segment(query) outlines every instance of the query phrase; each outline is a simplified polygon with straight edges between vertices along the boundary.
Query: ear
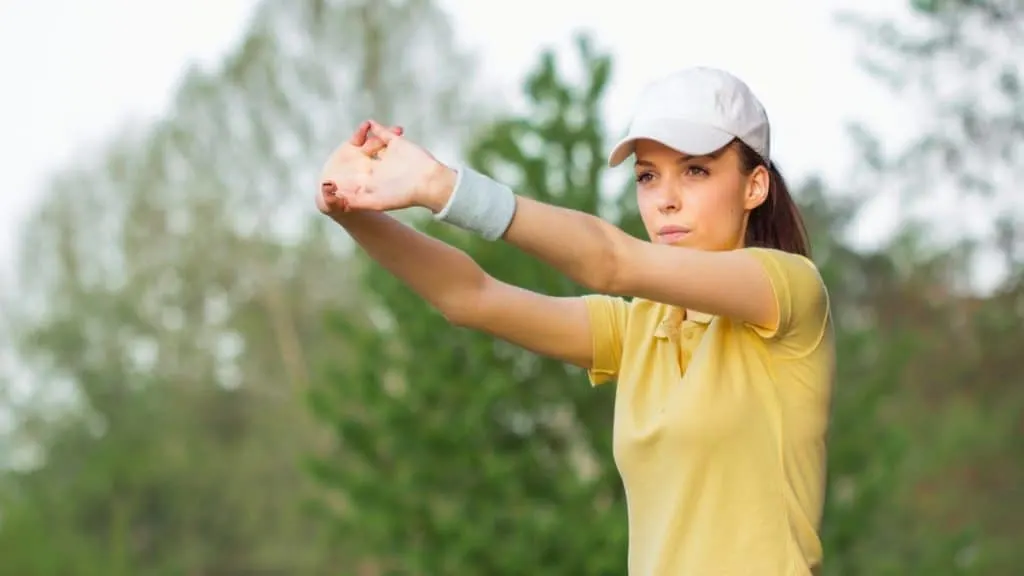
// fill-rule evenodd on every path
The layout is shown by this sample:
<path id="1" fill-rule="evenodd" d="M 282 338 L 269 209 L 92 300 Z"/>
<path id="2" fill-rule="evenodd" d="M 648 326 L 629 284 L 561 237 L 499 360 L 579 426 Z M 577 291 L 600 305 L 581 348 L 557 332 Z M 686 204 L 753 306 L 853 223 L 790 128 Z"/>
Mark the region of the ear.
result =
<path id="1" fill-rule="evenodd" d="M 748 211 L 753 210 L 765 202 L 769 193 L 771 180 L 771 176 L 767 168 L 762 165 L 758 165 L 748 178 L 744 207 Z"/>

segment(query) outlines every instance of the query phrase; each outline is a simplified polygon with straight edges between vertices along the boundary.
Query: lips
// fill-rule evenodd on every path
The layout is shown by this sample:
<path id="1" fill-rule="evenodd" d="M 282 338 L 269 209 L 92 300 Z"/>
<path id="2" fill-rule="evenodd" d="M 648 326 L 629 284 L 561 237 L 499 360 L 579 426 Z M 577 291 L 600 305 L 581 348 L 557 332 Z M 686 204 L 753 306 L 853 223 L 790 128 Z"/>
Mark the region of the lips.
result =
<path id="1" fill-rule="evenodd" d="M 658 242 L 666 244 L 674 244 L 679 242 L 686 238 L 690 234 L 691 230 L 689 228 L 681 226 L 664 226 L 658 230 L 657 234 Z"/>

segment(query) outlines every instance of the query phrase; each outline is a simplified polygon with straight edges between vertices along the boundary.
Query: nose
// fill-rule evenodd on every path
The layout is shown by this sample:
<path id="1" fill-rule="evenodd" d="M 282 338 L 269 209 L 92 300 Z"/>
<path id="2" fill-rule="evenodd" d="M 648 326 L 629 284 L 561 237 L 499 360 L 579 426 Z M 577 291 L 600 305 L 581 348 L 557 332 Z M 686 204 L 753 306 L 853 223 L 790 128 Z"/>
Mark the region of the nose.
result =
<path id="1" fill-rule="evenodd" d="M 671 214 L 679 211 L 682 205 L 682 196 L 681 191 L 678 186 L 672 185 L 665 185 L 658 188 L 657 206 L 660 212 L 664 214 Z"/>

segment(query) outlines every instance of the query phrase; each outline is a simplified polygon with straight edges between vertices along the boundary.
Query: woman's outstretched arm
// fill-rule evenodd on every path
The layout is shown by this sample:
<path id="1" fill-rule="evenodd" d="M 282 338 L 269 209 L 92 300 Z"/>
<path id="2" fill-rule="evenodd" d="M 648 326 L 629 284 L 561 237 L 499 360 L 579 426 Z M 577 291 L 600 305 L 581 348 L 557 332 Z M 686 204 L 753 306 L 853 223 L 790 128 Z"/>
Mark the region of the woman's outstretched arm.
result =
<path id="1" fill-rule="evenodd" d="M 419 205 L 441 214 L 447 212 L 463 224 L 482 227 L 490 238 L 502 234 L 503 239 L 550 264 L 575 281 L 595 291 L 624 296 L 639 297 L 748 322 L 771 331 L 779 325 L 780 309 L 769 275 L 760 261 L 747 251 L 712 252 L 648 243 L 633 237 L 596 216 L 516 196 L 499 185 L 466 171 L 463 175 L 461 201 L 450 205 L 461 176 L 414 143 L 370 120 L 371 131 L 380 140 L 381 152 L 364 179 L 354 177 L 352 171 L 333 170 L 341 184 L 338 192 L 349 208 L 384 211 Z M 457 203 L 456 216 L 450 212 Z"/>
<path id="2" fill-rule="evenodd" d="M 555 297 L 539 294 L 501 282 L 489 275 L 466 253 L 439 240 L 419 232 L 383 213 L 365 211 L 347 212 L 335 211 L 330 214 L 331 218 L 344 227 L 369 256 L 417 293 L 455 325 L 482 331 L 542 355 L 562 360 L 584 368 L 591 368 L 593 353 L 588 313 L 583 299 L 574 297 Z"/>
<path id="3" fill-rule="evenodd" d="M 370 136 L 370 122 L 363 122 L 349 139 L 332 152 L 324 167 L 316 203 L 319 210 L 344 227 L 369 256 L 429 303 L 454 324 L 486 332 L 539 354 L 563 360 L 588 369 L 593 362 L 590 320 L 585 301 L 580 298 L 559 298 L 534 293 L 499 281 L 489 275 L 464 252 L 408 227 L 385 213 L 365 210 L 353 210 L 340 191 L 367 184 L 382 164 L 376 159 L 382 152 L 386 155 L 384 138 L 402 133 L 401 127 L 387 128 L 377 126 L 378 136 Z"/>
<path id="4" fill-rule="evenodd" d="M 594 291 L 623 296 L 638 297 L 724 316 L 772 329 L 779 323 L 779 310 L 769 277 L 763 266 L 755 257 L 743 251 L 712 252 L 650 243 L 637 239 L 598 217 L 578 211 L 550 205 L 517 195 L 515 213 L 502 239 L 556 268 L 575 281 Z M 424 186 L 423 204 L 437 214 L 447 204 L 455 187 L 456 175 L 451 168 L 436 170 L 430 184 Z"/>
<path id="5" fill-rule="evenodd" d="M 467 171 L 463 177 L 474 181 L 463 190 L 462 200 L 450 205 L 460 176 L 417 145 L 370 120 L 370 128 L 381 143 L 381 154 L 365 179 L 352 178 L 338 170 L 339 179 L 345 181 L 338 191 L 350 207 L 383 211 L 419 205 L 468 225 L 471 220 L 490 237 L 501 235 L 507 241 L 551 265 L 575 281 L 595 291 L 622 296 L 639 297 L 748 322 L 770 331 L 779 325 L 780 312 L 771 281 L 762 263 L 747 251 L 712 252 L 647 243 L 633 237 L 596 216 L 535 201 L 512 193 Z"/>

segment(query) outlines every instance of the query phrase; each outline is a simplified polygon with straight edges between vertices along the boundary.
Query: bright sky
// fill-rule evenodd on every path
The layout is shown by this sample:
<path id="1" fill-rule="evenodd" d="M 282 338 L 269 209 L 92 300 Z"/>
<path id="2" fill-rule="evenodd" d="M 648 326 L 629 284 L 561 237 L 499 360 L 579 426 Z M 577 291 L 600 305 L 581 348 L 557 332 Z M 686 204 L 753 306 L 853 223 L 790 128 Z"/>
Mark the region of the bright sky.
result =
<path id="1" fill-rule="evenodd" d="M 625 128 L 632 100 L 646 81 L 684 65 L 705 64 L 727 68 L 747 81 L 764 102 L 773 121 L 773 150 L 785 170 L 796 177 L 817 170 L 841 180 L 853 156 L 844 131 L 845 122 L 858 117 L 894 136 L 909 132 L 908 111 L 856 67 L 853 33 L 834 24 L 834 9 L 851 6 L 873 13 L 895 10 L 889 0 L 777 0 L 770 2 L 735 0 L 678 3 L 650 0 L 602 3 L 584 0 L 520 0 L 516 3 L 473 0 L 441 0 L 453 16 L 459 35 L 482 55 L 487 75 L 508 87 L 513 98 L 524 73 L 536 60 L 538 47 L 548 44 L 568 46 L 574 29 L 595 31 L 597 40 L 615 55 L 617 72 L 609 100 L 609 121 L 617 130 Z M 190 61 L 213 63 L 239 39 L 254 5 L 254 0 L 89 0 L 3 0 L 0 4 L 0 70 L 6 84 L 0 106 L 0 156 L 5 185 L 0 198 L 0 273 L 11 274 L 18 225 L 40 196 L 47 174 L 92 149 L 125 121 L 158 116 L 172 99 L 179 76 Z"/>

